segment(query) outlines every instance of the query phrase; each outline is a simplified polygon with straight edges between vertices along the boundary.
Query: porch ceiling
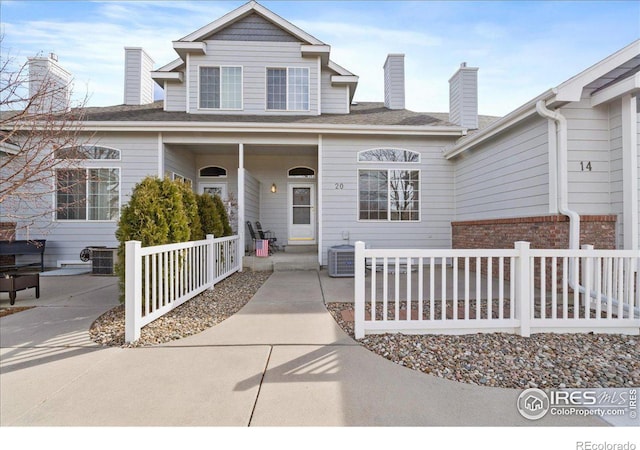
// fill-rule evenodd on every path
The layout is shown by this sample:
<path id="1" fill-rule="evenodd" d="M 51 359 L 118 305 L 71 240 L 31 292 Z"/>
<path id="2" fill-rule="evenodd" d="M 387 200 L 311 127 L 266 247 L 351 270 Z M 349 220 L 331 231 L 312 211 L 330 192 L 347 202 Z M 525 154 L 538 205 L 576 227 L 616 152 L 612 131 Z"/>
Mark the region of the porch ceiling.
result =
<path id="1" fill-rule="evenodd" d="M 245 156 L 258 155 L 289 155 L 293 154 L 302 155 L 317 155 L 317 146 L 302 145 L 270 144 L 244 144 L 244 150 Z M 238 155 L 238 144 L 224 144 L 164 144 L 169 148 L 177 150 L 186 151 L 196 154 L 211 154 Z"/>

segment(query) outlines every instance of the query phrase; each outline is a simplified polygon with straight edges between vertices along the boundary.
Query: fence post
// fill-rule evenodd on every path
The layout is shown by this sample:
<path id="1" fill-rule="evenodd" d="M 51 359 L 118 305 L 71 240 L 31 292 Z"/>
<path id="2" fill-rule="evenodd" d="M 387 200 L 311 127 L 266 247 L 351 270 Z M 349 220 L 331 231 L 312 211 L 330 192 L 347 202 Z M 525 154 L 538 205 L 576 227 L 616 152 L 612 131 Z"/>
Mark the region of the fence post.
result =
<path id="1" fill-rule="evenodd" d="M 207 284 L 209 284 L 209 290 L 213 290 L 214 286 L 215 272 L 216 272 L 215 268 L 217 267 L 217 258 L 215 250 L 215 244 L 214 240 L 215 238 L 213 234 L 207 234 L 206 237 L 208 248 L 209 255 L 211 255 L 207 262 Z"/>
<path id="2" fill-rule="evenodd" d="M 577 284 L 582 284 L 584 288 L 584 305 L 586 317 L 589 318 L 588 309 L 592 301 L 591 298 L 591 291 L 594 291 L 595 281 L 594 266 L 590 257 L 584 257 L 581 266 L 581 281 Z M 595 246 L 588 244 L 583 244 L 581 247 L 582 250 L 593 250 Z"/>
<path id="3" fill-rule="evenodd" d="M 516 269 L 515 273 L 516 297 L 515 302 L 516 316 L 520 321 L 520 335 L 526 337 L 530 337 L 531 317 L 531 307 L 533 300 L 531 297 L 532 287 L 531 267 L 530 258 L 530 242 L 518 241 L 514 243 L 518 254 L 516 257 Z"/>
<path id="4" fill-rule="evenodd" d="M 141 241 L 127 241 L 125 244 L 125 341 L 128 343 L 134 342 L 140 338 L 142 311 L 142 263 L 140 254 L 141 248 Z"/>
<path id="5" fill-rule="evenodd" d="M 354 268 L 355 272 L 355 278 L 354 319 L 354 334 L 356 339 L 360 339 L 364 337 L 365 301 L 365 258 L 364 254 L 365 248 L 365 243 L 361 241 L 357 241 L 355 244 L 355 264 Z"/>

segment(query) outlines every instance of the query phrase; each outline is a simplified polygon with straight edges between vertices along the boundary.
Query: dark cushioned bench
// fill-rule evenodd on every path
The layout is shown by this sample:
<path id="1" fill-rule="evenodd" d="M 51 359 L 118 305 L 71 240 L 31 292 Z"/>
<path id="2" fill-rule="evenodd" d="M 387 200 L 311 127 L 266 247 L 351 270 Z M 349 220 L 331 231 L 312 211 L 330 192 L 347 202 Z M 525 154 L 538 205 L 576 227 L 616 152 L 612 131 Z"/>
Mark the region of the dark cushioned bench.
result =
<path id="1" fill-rule="evenodd" d="M 40 261 L 38 262 L 17 263 L 11 264 L 0 265 L 0 272 L 4 272 L 8 270 L 15 270 L 24 267 L 40 266 L 40 271 L 44 271 L 44 255 L 46 240 L 15 240 L 11 241 L 0 241 L 0 256 L 5 256 L 40 255 Z"/>

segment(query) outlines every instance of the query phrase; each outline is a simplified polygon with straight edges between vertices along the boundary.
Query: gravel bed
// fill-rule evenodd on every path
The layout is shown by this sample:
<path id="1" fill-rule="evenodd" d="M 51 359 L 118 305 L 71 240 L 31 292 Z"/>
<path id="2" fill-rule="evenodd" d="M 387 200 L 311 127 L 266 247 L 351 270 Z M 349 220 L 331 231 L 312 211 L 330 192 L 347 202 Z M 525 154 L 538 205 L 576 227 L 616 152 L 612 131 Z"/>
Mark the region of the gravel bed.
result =
<path id="1" fill-rule="evenodd" d="M 369 335 L 358 341 L 364 347 L 400 365 L 451 380 L 479 385 L 521 389 L 530 387 L 549 388 L 559 388 L 640 387 L 640 338 L 636 336 L 596 334 L 555 334 L 551 333 L 535 334 L 528 338 L 506 333 L 491 333 L 456 336 L 440 335 L 408 335 L 396 334 Z M 353 303 L 328 303 L 327 308 L 344 331 L 354 338 L 353 323 L 343 320 L 342 310 L 353 310 Z"/>
<path id="2" fill-rule="evenodd" d="M 124 310 L 123 304 L 103 314 L 92 325 L 89 332 L 92 340 L 99 344 L 107 346 L 132 347 L 139 347 L 156 345 L 196 334 L 221 322 L 237 312 L 245 305 L 268 278 L 272 272 L 262 272 L 244 271 L 233 275 L 217 284 L 213 291 L 206 291 L 142 328 L 140 340 L 128 345 L 124 341 L 124 329 L 125 325 Z"/>

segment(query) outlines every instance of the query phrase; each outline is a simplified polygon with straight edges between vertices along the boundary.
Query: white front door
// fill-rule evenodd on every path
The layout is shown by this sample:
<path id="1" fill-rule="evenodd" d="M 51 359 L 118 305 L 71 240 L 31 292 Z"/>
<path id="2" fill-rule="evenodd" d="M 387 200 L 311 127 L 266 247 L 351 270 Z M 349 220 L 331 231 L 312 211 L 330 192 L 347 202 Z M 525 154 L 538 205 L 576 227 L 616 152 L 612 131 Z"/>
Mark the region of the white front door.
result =
<path id="1" fill-rule="evenodd" d="M 200 194 L 206 193 L 212 196 L 219 195 L 222 200 L 225 200 L 227 197 L 227 183 L 200 182 L 199 185 L 199 190 Z"/>
<path id="2" fill-rule="evenodd" d="M 316 240 L 315 231 L 316 226 L 315 213 L 315 184 L 311 183 L 288 183 L 288 240 L 289 245 L 315 244 Z"/>

